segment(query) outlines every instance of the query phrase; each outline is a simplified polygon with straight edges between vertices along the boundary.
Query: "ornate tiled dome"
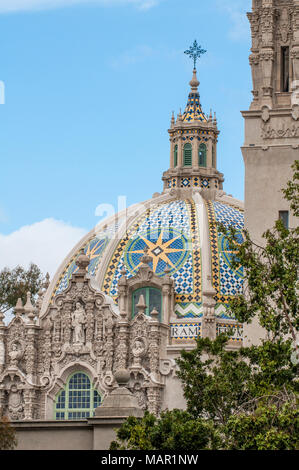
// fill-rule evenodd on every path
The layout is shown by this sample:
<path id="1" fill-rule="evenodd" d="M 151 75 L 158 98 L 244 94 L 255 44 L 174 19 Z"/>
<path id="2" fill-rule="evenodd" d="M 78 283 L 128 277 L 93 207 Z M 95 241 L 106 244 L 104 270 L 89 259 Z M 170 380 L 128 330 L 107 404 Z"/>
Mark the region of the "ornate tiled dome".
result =
<path id="1" fill-rule="evenodd" d="M 135 278 L 143 265 L 145 252 L 152 273 L 156 280 L 160 278 L 162 291 L 164 277 L 172 282 L 171 305 L 166 314 L 161 304 L 159 314 L 163 322 L 181 332 L 184 330 L 184 321 L 188 326 L 193 325 L 198 335 L 204 326 L 201 318 L 211 315 L 218 320 L 216 328 L 221 329 L 228 321 L 237 325 L 229 310 L 229 300 L 242 291 L 243 277 L 242 267 L 233 270 L 232 261 L 233 254 L 229 248 L 227 240 L 216 224 L 221 223 L 227 227 L 234 226 L 239 232 L 240 244 L 242 240 L 242 231 L 244 223 L 242 203 L 225 194 L 222 189 L 223 176 L 217 169 L 217 145 L 219 133 L 216 118 L 212 119 L 212 113 L 208 119 L 201 109 L 198 89 L 199 83 L 194 69 L 187 105 L 183 116 L 179 114 L 177 121 L 172 117 L 169 133 L 170 137 L 170 168 L 163 175 L 164 191 L 142 204 L 134 206 L 109 219 L 90 232 L 74 249 L 62 264 L 54 278 L 43 303 L 42 312 L 46 310 L 54 297 L 68 288 L 71 277 L 77 271 L 77 260 L 83 250 L 90 260 L 88 271 L 96 282 L 98 287 L 117 308 L 120 296 L 120 280 Z M 184 333 L 175 333 L 174 337 L 184 340 Z M 239 332 L 235 340 L 241 340 Z"/>
<path id="2" fill-rule="evenodd" d="M 216 316 L 223 319 L 232 319 L 228 306 L 229 299 L 241 292 L 243 281 L 242 267 L 236 270 L 232 268 L 231 261 L 233 253 L 229 250 L 227 240 L 217 227 L 217 222 L 222 223 L 227 227 L 233 226 L 240 231 L 240 243 L 242 239 L 242 231 L 244 222 L 242 204 L 234 199 L 223 195 L 215 200 L 206 200 L 197 192 L 185 199 L 179 199 L 170 195 L 163 195 L 144 203 L 136 215 L 135 205 L 128 210 L 128 216 L 118 215 L 91 231 L 70 254 L 58 271 L 51 285 L 51 297 L 65 290 L 73 273 L 77 270 L 76 261 L 80 255 L 82 248 L 90 260 L 88 270 L 90 275 L 94 277 L 103 292 L 117 304 L 118 298 L 118 282 L 125 271 L 128 278 L 135 276 L 142 263 L 141 259 L 146 249 L 151 259 L 149 264 L 156 276 L 163 277 L 166 269 L 170 270 L 169 274 L 174 281 L 175 299 L 175 308 L 172 320 L 202 317 L 203 311 L 203 295 L 207 285 L 207 279 L 211 279 L 212 286 L 215 290 L 216 308 Z"/>

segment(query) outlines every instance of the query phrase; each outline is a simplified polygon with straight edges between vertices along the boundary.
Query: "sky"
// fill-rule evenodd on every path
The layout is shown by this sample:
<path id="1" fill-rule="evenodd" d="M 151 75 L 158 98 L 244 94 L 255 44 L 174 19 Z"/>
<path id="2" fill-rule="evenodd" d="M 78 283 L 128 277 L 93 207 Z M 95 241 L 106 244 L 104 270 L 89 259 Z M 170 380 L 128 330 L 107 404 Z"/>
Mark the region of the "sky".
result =
<path id="1" fill-rule="evenodd" d="M 183 53 L 196 40 L 207 52 L 200 60 L 198 71 L 202 108 L 207 115 L 211 109 L 216 112 L 220 131 L 218 147 L 218 169 L 225 174 L 224 190 L 238 199 L 244 200 L 244 166 L 240 148 L 244 138 L 244 125 L 240 110 L 249 109 L 251 98 L 251 75 L 248 60 L 250 49 L 250 31 L 246 13 L 251 7 L 251 0 L 109 0 L 0 0 L 0 269 L 6 266 L 13 268 L 18 264 L 27 267 L 31 261 L 53 276 L 58 266 L 75 244 L 106 215 L 97 208 L 103 204 L 111 204 L 117 212 L 118 197 L 125 197 L 127 206 L 151 198 L 153 193 L 162 191 L 161 173 L 169 168 L 169 128 L 172 111 L 176 114 L 186 106 L 192 75 L 193 62 Z"/>

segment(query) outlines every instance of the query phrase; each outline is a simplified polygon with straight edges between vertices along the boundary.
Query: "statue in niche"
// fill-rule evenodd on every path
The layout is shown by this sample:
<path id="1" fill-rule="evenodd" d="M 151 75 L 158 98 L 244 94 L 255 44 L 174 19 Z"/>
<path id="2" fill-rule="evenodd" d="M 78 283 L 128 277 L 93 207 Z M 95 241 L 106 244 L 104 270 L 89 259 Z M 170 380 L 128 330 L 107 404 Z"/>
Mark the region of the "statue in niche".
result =
<path id="1" fill-rule="evenodd" d="M 15 368 L 18 366 L 18 362 L 21 358 L 22 356 L 22 352 L 19 347 L 18 344 L 19 343 L 13 343 L 11 347 L 11 351 L 9 353 L 10 362 L 10 366 Z"/>
<path id="2" fill-rule="evenodd" d="M 145 347 L 144 343 L 142 339 L 136 338 L 133 344 L 132 353 L 134 358 L 133 361 L 133 365 L 141 367 L 141 357 L 144 355 L 145 351 Z"/>
<path id="3" fill-rule="evenodd" d="M 85 313 L 85 311 L 83 307 L 80 302 L 76 302 L 76 307 L 72 315 L 73 338 L 73 343 L 76 344 L 84 344 L 85 339 L 84 338 L 84 326 L 86 322 Z"/>

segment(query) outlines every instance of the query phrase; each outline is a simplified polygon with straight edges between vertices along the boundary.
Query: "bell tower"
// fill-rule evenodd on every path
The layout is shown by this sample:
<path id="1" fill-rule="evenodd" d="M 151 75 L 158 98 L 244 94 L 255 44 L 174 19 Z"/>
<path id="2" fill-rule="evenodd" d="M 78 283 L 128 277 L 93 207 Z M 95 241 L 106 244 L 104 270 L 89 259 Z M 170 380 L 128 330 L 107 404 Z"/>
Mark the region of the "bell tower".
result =
<path id="1" fill-rule="evenodd" d="M 175 188 L 183 189 L 188 188 L 215 189 L 223 189 L 223 175 L 217 169 L 217 146 L 219 131 L 217 125 L 216 115 L 212 116 L 212 111 L 208 117 L 203 112 L 200 101 L 200 95 L 198 90 L 199 84 L 197 77 L 196 62 L 200 56 L 206 52 L 195 41 L 193 45 L 186 53 L 194 60 L 193 76 L 190 82 L 191 90 L 188 97 L 188 101 L 184 113 L 179 113 L 176 119 L 173 114 L 169 131 L 170 141 L 170 168 L 163 174 L 164 190 Z"/>
<path id="2" fill-rule="evenodd" d="M 252 72 L 253 92 L 253 99 L 249 110 L 242 112 L 245 122 L 245 140 L 242 150 L 245 166 L 245 223 L 252 236 L 256 241 L 260 241 L 263 232 L 274 225 L 275 220 L 284 215 L 284 221 L 292 226 L 296 223 L 289 211 L 288 203 L 283 197 L 281 190 L 292 176 L 291 166 L 295 159 L 299 159 L 299 0 L 252 0 L 252 11 L 248 15 L 251 27 L 252 43 L 251 53 L 249 60 Z"/>

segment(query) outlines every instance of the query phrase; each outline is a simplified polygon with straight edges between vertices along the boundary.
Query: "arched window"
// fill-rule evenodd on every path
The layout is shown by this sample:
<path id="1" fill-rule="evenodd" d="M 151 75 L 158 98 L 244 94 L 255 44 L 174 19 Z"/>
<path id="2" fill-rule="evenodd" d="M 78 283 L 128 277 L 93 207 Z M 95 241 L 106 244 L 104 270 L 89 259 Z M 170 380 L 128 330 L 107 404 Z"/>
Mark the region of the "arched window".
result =
<path id="1" fill-rule="evenodd" d="M 64 389 L 61 390 L 56 397 L 55 403 L 54 414 L 55 420 L 73 420 L 87 418 L 94 415 L 94 411 L 101 403 L 101 396 L 93 387 L 89 378 L 84 372 L 76 372 L 70 376 Z"/>
<path id="2" fill-rule="evenodd" d="M 184 166 L 192 166 L 192 145 L 190 143 L 186 143 L 184 147 Z"/>
<path id="3" fill-rule="evenodd" d="M 137 305 L 142 294 L 144 297 L 145 303 L 147 307 L 145 313 L 145 314 L 149 316 L 151 312 L 152 312 L 154 308 L 159 312 L 159 317 L 161 321 L 162 315 L 162 297 L 161 290 L 151 287 L 146 287 L 135 290 L 132 295 L 132 316 L 134 317 L 138 312 Z"/>
<path id="4" fill-rule="evenodd" d="M 174 167 L 177 167 L 178 161 L 178 145 L 175 145 L 174 150 Z"/>
<path id="5" fill-rule="evenodd" d="M 203 142 L 199 147 L 199 166 L 202 167 L 206 167 L 207 165 L 207 148 L 205 144 Z"/>

